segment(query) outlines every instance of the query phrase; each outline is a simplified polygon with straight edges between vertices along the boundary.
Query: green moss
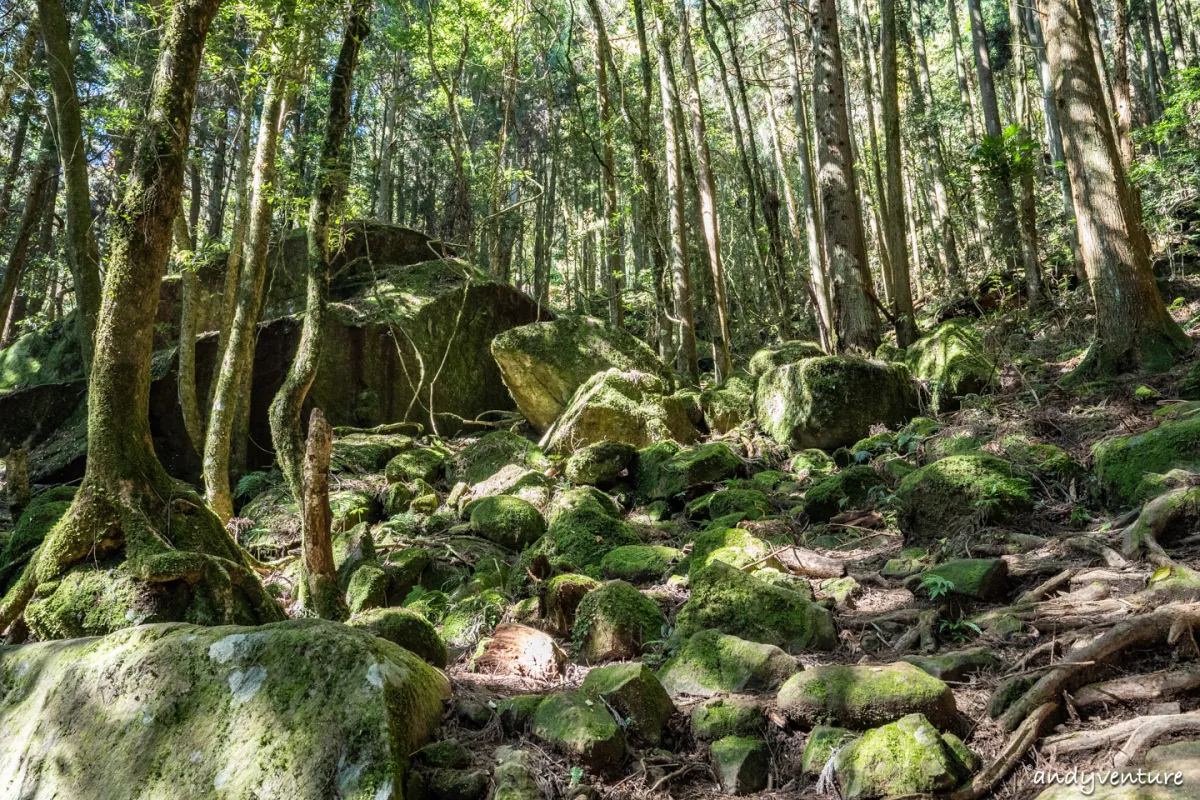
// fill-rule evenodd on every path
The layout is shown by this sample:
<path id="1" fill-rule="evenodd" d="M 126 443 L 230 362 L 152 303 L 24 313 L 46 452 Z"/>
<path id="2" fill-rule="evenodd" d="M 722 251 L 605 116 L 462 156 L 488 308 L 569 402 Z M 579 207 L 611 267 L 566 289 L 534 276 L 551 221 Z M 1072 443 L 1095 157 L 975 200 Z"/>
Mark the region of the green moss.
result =
<path id="1" fill-rule="evenodd" d="M 631 465 L 637 454 L 636 448 L 624 442 L 602 441 L 582 448 L 571 455 L 566 464 L 565 473 L 567 479 L 576 484 L 585 484 L 606 487 L 611 486 L 618 481 Z"/>
<path id="2" fill-rule="evenodd" d="M 935 434 L 940 430 L 941 426 L 936 420 L 926 417 L 913 417 L 901 430 L 902 433 L 920 437 L 927 437 Z"/>
<path id="3" fill-rule="evenodd" d="M 736 374 L 726 379 L 719 387 L 710 388 L 700 393 L 699 400 L 705 422 L 710 432 L 717 433 L 727 433 L 753 418 L 753 395 L 755 381 L 747 376 Z"/>
<path id="4" fill-rule="evenodd" d="M 804 671 L 790 678 L 779 692 L 779 706 L 790 718 L 804 725 L 829 724 L 860 730 L 891 722 L 908 714 L 921 713 L 942 726 L 950 726 L 956 718 L 954 695 L 946 684 L 908 663 L 898 662 L 879 666 L 826 666 Z"/>
<path id="5" fill-rule="evenodd" d="M 705 702 L 693 708 L 691 714 L 692 729 L 696 737 L 702 739 L 718 739 L 728 736 L 750 736 L 762 733 L 766 726 L 766 717 L 761 706 L 751 701 L 735 698 L 717 698 Z"/>
<path id="6" fill-rule="evenodd" d="M 1145 501 L 1140 486 L 1143 475 L 1149 473 L 1164 474 L 1175 468 L 1194 470 L 1200 467 L 1200 416 L 1194 408 L 1173 419 L 1165 419 L 1157 427 L 1137 435 L 1111 438 L 1094 445 L 1092 449 L 1095 475 L 1107 502 L 1115 506 L 1131 505 Z"/>
<path id="7" fill-rule="evenodd" d="M 657 444 L 639 451 L 638 464 L 638 496 L 648 500 L 661 499 L 669 500 L 693 487 L 703 484 L 716 483 L 732 478 L 742 468 L 742 459 L 727 445 L 721 442 L 713 442 L 680 450 L 674 443 Z"/>
<path id="8" fill-rule="evenodd" d="M 1067 452 L 1054 444 L 1032 444 L 1018 440 L 1005 440 L 1005 456 L 1014 463 L 1023 467 L 1044 480 L 1049 480 L 1065 482 L 1072 480 L 1082 481 L 1086 475 L 1086 469 Z"/>
<path id="9" fill-rule="evenodd" d="M 925 571 L 923 579 L 928 576 L 950 583 L 949 593 L 982 600 L 998 600 L 1005 594 L 1008 584 L 1008 565 L 1003 559 L 955 559 L 940 564 Z"/>
<path id="10" fill-rule="evenodd" d="M 926 462 L 933 462 L 951 456 L 976 453 L 989 440 L 984 436 L 977 436 L 967 431 L 960 430 L 943 435 L 934 436 L 926 440 L 924 444 L 924 453 Z"/>
<path id="11" fill-rule="evenodd" d="M 635 662 L 601 667 L 590 670 L 580 687 L 580 691 L 600 698 L 623 718 L 629 731 L 636 737 L 652 745 L 661 744 L 666 723 L 676 710 L 673 703 L 654 673 L 642 663 Z"/>
<path id="12" fill-rule="evenodd" d="M 1178 395 L 1181 399 L 1189 401 L 1200 401 L 1200 362 L 1191 364 L 1178 384 L 1177 391 Z"/>
<path id="13" fill-rule="evenodd" d="M 578 606 L 572 633 L 581 655 L 589 662 L 636 657 L 646 645 L 662 638 L 666 620 L 655 602 L 624 581 L 608 581 L 586 594 Z"/>
<path id="14" fill-rule="evenodd" d="M 751 357 L 748 367 L 750 373 L 753 377 L 758 377 L 775 368 L 800 361 L 809 358 L 819 357 L 825 355 L 819 344 L 815 342 L 798 340 L 785 342 L 781 344 L 759 350 Z"/>
<path id="15" fill-rule="evenodd" d="M 387 604 L 388 577 L 382 568 L 372 564 L 363 564 L 351 575 L 346 592 L 346 604 L 352 615 L 366 610 L 381 608 Z"/>
<path id="16" fill-rule="evenodd" d="M 754 737 L 728 736 L 712 743 L 710 753 L 713 769 L 723 792 L 736 795 L 752 794 L 767 788 L 771 761 L 771 752 L 765 741 Z"/>
<path id="17" fill-rule="evenodd" d="M 981 393 L 989 386 L 996 371 L 994 365 L 984 352 L 981 335 L 967 321 L 954 319 L 946 322 L 907 348 L 905 362 L 915 377 L 927 382 L 931 394 L 933 410 L 937 413 L 957 409 L 958 401 L 964 395 Z"/>
<path id="18" fill-rule="evenodd" d="M 497 713 L 506 732 L 513 733 L 524 733 L 529 728 L 538 707 L 544 699 L 544 695 L 530 694 L 512 696 L 501 700 L 497 705 Z"/>
<path id="19" fill-rule="evenodd" d="M 451 483 L 464 482 L 472 486 L 492 478 L 503 468 L 510 465 L 517 465 L 526 469 L 541 471 L 549 467 L 549 461 L 535 443 L 510 431 L 495 431 L 485 435 L 470 444 L 452 458 L 448 466 L 448 478 Z"/>
<path id="20" fill-rule="evenodd" d="M 352 627 L 363 629 L 375 636 L 392 642 L 414 653 L 435 667 L 445 669 L 449 659 L 447 647 L 440 639 L 433 624 L 415 610 L 402 608 L 385 608 L 365 611 L 351 618 L 346 624 Z"/>
<path id="21" fill-rule="evenodd" d="M 686 637 L 704 629 L 714 629 L 750 640 L 776 645 L 791 653 L 809 650 L 832 650 L 838 642 L 832 617 L 827 610 L 809 601 L 802 595 L 792 590 L 768 584 L 720 561 L 714 561 L 711 565 L 690 577 L 691 596 L 676 618 L 676 635 Z"/>
<path id="22" fill-rule="evenodd" d="M 78 338 L 75 334 L 77 313 L 73 310 L 68 315 L 45 327 L 21 336 L 8 347 L 0 351 L 0 393 L 20 388 L 36 386 L 52 383 L 63 383 L 83 379 L 83 363 Z"/>
<path id="23" fill-rule="evenodd" d="M 472 505 L 470 517 L 471 527 L 474 532 L 491 541 L 518 552 L 542 536 L 546 530 L 545 521 L 537 508 L 525 501 L 514 497 L 501 495 L 483 499 Z"/>
<path id="24" fill-rule="evenodd" d="M 465 648 L 473 646 L 484 636 L 488 635 L 503 617 L 508 605 L 508 598 L 497 590 L 486 590 L 476 595 L 464 599 L 449 606 L 442 619 L 439 635 L 447 645 L 457 648 Z"/>
<path id="25" fill-rule="evenodd" d="M 806 449 L 793 456 L 790 466 L 791 471 L 796 474 L 800 481 L 818 481 L 831 474 L 837 468 L 833 459 L 823 451 L 818 449 Z"/>
<path id="26" fill-rule="evenodd" d="M 594 375 L 585 382 L 572 397 L 569 405 L 546 435 L 548 451 L 562 455 L 575 452 L 579 447 L 604 441 L 624 442 L 638 448 L 668 439 L 687 443 L 698 440 L 701 436 L 692 419 L 689 399 L 685 396 L 668 394 L 667 383 L 653 374 L 640 372 L 622 372 L 614 369 Z"/>
<path id="27" fill-rule="evenodd" d="M 766 691 L 775 689 L 799 669 L 795 659 L 776 646 L 748 641 L 713 630 L 703 630 L 688 638 L 678 652 L 667 661 L 659 672 L 660 680 L 670 695 L 687 694 L 701 696 L 711 696 L 719 692 Z"/>
<path id="28" fill-rule="evenodd" d="M 24 616 L 30 631 L 40 640 L 71 639 L 89 636 L 101 636 L 138 624 L 164 621 L 166 617 L 155 614 L 150 605 L 144 601 L 127 570 L 122 568 L 112 570 L 88 565 L 74 568 L 57 581 L 39 586 L 37 592 L 26 608 Z M 211 618 L 193 620 L 202 624 L 213 622 Z"/>
<path id="29" fill-rule="evenodd" d="M 682 552 L 672 547 L 648 545 L 629 545 L 616 548 L 605 555 L 600 564 L 602 574 L 608 579 L 619 579 L 633 584 L 656 583 L 663 579 L 672 566 L 683 558 Z"/>
<path id="30" fill-rule="evenodd" d="M 19 577 L 47 534 L 68 510 L 75 493 L 75 487 L 59 487 L 41 492 L 34 496 L 19 518 L 16 526 L 0 548 L 0 598 L 9 590 Z"/>
<path id="31" fill-rule="evenodd" d="M 809 734 L 803 754 L 801 766 L 804 773 L 811 775 L 819 775 L 823 770 L 825 765 L 837 750 L 850 740 L 854 738 L 854 734 L 844 728 L 825 726 L 816 726 Z"/>
<path id="32" fill-rule="evenodd" d="M 737 513 L 743 519 L 756 520 L 768 515 L 771 509 L 768 498 L 760 491 L 748 489 L 731 489 L 708 493 L 688 503 L 686 509 L 688 516 L 693 519 L 715 519 Z"/>
<path id="33" fill-rule="evenodd" d="M 618 520 L 621 516 L 620 510 L 612 497 L 597 488 L 589 486 L 582 486 L 569 489 L 557 494 L 547 510 L 546 516 L 548 523 L 553 524 L 563 512 L 583 510 L 596 510 Z"/>
<path id="34" fill-rule="evenodd" d="M 601 771 L 611 771 L 617 767 L 625 755 L 625 737 L 613 716 L 603 704 L 581 692 L 564 692 L 551 695 L 540 703 L 534 716 L 533 735 L 566 753 L 579 758 L 591 768 Z"/>
<path id="35" fill-rule="evenodd" d="M 861 508 L 869 502 L 872 490 L 885 486 L 885 482 L 872 467 L 864 465 L 856 465 L 847 468 L 836 474 L 823 480 L 807 490 L 804 496 L 804 508 L 810 519 L 816 522 L 826 521 L 844 510 Z"/>
<path id="36" fill-rule="evenodd" d="M 869 731 L 843 748 L 836 759 L 835 768 L 844 797 L 851 800 L 881 796 L 935 794 L 951 791 L 968 777 L 968 772 L 929 721 L 919 714 L 912 714 L 890 724 Z"/>
<path id="37" fill-rule="evenodd" d="M 522 571 L 524 566 L 543 554 L 556 568 L 581 570 L 598 566 L 605 555 L 615 548 L 627 545 L 642 544 L 640 540 L 628 525 L 618 519 L 593 498 L 581 497 L 576 503 L 552 516 L 546 534 L 523 553 L 517 571 Z"/>
<path id="38" fill-rule="evenodd" d="M 982 453 L 947 457 L 920 469 L 904 478 L 896 492 L 896 499 L 901 511 L 900 522 L 906 534 L 933 539 L 954 535 L 982 522 L 1002 522 L 1033 507 L 1030 482 L 1016 474 L 1010 462 Z"/>
<path id="39" fill-rule="evenodd" d="M 740 568 L 755 563 L 762 567 L 782 566 L 777 559 L 770 557 L 773 550 L 767 542 L 756 537 L 747 530 L 735 528 L 722 528 L 708 531 L 697 536 L 693 544 L 693 549 L 687 560 L 688 575 L 696 575 L 716 561 L 720 561 L 730 566 Z"/>
<path id="40" fill-rule="evenodd" d="M 441 450 L 430 448 L 419 448 L 406 451 L 392 458 L 386 465 L 385 474 L 388 483 L 408 483 L 418 480 L 434 483 L 442 476 L 445 467 L 446 455 Z"/>
<path id="41" fill-rule="evenodd" d="M 347 472 L 357 474 L 377 473 L 383 470 L 386 464 L 394 457 L 412 448 L 413 442 L 411 437 L 399 434 L 352 434 L 336 438 L 334 442 L 331 457 L 331 471 L 336 472 Z"/>

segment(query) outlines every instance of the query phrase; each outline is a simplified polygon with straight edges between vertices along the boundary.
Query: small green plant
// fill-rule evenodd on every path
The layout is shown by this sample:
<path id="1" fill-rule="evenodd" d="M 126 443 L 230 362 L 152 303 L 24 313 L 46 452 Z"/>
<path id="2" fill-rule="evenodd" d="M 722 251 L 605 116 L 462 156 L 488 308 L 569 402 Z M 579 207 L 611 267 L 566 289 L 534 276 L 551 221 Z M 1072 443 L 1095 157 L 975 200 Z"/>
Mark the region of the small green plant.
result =
<path id="1" fill-rule="evenodd" d="M 956 587 L 953 581 L 940 575 L 928 573 L 921 577 L 920 587 L 931 599 L 935 599 L 945 596 Z"/>
<path id="2" fill-rule="evenodd" d="M 280 482 L 281 476 L 277 471 L 256 471 L 245 474 L 238 482 L 234 492 L 234 499 L 240 502 L 254 498 L 276 485 Z"/>
<path id="3" fill-rule="evenodd" d="M 978 635 L 982 635 L 982 630 L 977 624 L 961 617 L 954 620 L 941 620 L 939 624 L 939 633 L 948 636 L 956 642 L 964 642 L 970 639 L 970 631 Z"/>
<path id="4" fill-rule="evenodd" d="M 571 768 L 570 773 L 570 786 L 574 787 L 581 783 L 584 773 L 583 768 L 576 766 Z"/>

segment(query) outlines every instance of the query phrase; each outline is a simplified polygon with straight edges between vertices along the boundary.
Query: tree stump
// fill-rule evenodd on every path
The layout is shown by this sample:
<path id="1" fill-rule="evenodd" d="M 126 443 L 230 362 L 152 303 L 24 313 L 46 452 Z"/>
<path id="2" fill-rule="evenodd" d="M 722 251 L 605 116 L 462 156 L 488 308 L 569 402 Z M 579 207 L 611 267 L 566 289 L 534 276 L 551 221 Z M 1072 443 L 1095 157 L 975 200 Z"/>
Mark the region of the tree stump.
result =
<path id="1" fill-rule="evenodd" d="M 333 439 L 333 432 L 320 409 L 313 409 L 310 419 L 302 477 L 302 527 L 304 584 L 301 596 L 305 608 L 326 619 L 343 620 L 348 617 L 348 610 L 337 583 L 331 536 L 332 514 L 329 498 L 329 470 Z"/>

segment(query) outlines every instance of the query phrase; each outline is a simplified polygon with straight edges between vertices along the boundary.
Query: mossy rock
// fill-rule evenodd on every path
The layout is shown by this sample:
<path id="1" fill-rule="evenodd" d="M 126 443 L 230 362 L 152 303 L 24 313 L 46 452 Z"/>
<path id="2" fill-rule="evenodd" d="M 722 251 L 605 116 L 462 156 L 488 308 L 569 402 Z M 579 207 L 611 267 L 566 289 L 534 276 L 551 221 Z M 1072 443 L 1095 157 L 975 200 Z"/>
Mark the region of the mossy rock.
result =
<path id="1" fill-rule="evenodd" d="M 1180 399 L 1188 401 L 1200 401 L 1200 362 L 1196 362 L 1189 366 L 1179 383 L 1177 389 L 1177 393 Z"/>
<path id="2" fill-rule="evenodd" d="M 927 437 L 936 434 L 941 428 L 941 424 L 935 419 L 922 416 L 912 418 L 901 430 L 901 433 L 919 437 Z"/>
<path id="3" fill-rule="evenodd" d="M 1005 441 L 1005 458 L 1026 469 L 1044 481 L 1057 481 L 1065 483 L 1072 480 L 1081 481 L 1086 477 L 1087 471 L 1072 455 L 1057 445 L 1049 444 L 1033 444 L 1023 441 Z"/>
<path id="4" fill-rule="evenodd" d="M 618 547 L 642 543 L 630 526 L 616 518 L 597 501 L 593 499 L 554 515 L 545 535 L 523 553 L 519 568 L 540 556 L 544 556 L 558 569 L 584 570 L 590 567 L 598 567 L 604 556 Z"/>
<path id="5" fill-rule="evenodd" d="M 688 503 L 685 510 L 692 520 L 716 519 L 736 514 L 743 519 L 760 519 L 770 514 L 770 503 L 766 495 L 760 491 L 752 489 L 731 489 L 723 491 L 711 492 Z"/>
<path id="6" fill-rule="evenodd" d="M 470 753 L 465 746 L 455 739 L 451 738 L 433 742 L 424 746 L 412 755 L 412 762 L 416 765 L 438 769 L 461 769 L 470 765 L 471 761 Z"/>
<path id="7" fill-rule="evenodd" d="M 412 502 L 415 498 L 414 492 L 407 484 L 395 483 L 388 486 L 384 502 L 384 512 L 387 517 L 391 518 L 408 512 Z"/>
<path id="8" fill-rule="evenodd" d="M 942 728 L 952 726 L 957 718 L 954 695 L 946 684 L 909 663 L 897 662 L 892 664 L 863 666 L 825 666 L 803 671 L 791 677 L 780 690 L 778 698 L 779 707 L 789 719 L 807 727 L 824 724 L 862 730 L 889 723 L 913 713 L 922 713 Z"/>
<path id="9" fill-rule="evenodd" d="M 751 358 L 748 367 L 750 375 L 757 378 L 774 369 L 789 364 L 793 364 L 806 359 L 824 356 L 824 352 L 818 343 L 810 341 L 794 340 L 758 350 Z"/>
<path id="10" fill-rule="evenodd" d="M 743 467 L 742 459 L 726 443 L 714 442 L 681 449 L 673 442 L 656 444 L 639 451 L 637 489 L 639 497 L 646 500 L 670 500 L 696 486 L 715 483 L 733 478 Z"/>
<path id="11" fill-rule="evenodd" d="M 636 457 L 636 448 L 625 442 L 602 441 L 584 447 L 572 454 L 567 461 L 565 468 L 565 475 L 572 483 L 590 485 L 606 488 L 615 484 L 630 467 Z"/>
<path id="12" fill-rule="evenodd" d="M 377 556 L 374 545 L 374 537 L 365 522 L 347 531 L 334 535 L 333 540 L 334 561 L 337 572 L 338 584 L 343 590 L 347 588 L 354 572 L 363 565 L 377 563 Z"/>
<path id="13" fill-rule="evenodd" d="M 903 424 L 915 409 L 916 399 L 911 377 L 905 365 L 826 355 L 782 366 L 765 373 L 759 380 L 755 398 L 759 426 L 778 443 L 795 449 L 816 448 L 828 450 L 850 445 L 869 435 L 872 426 L 879 424 L 894 428 Z"/>
<path id="14" fill-rule="evenodd" d="M 172 602 L 164 609 L 139 588 L 125 564 L 112 570 L 85 563 L 74 567 L 59 579 L 49 583 L 40 584 L 25 609 L 24 618 L 31 633 L 39 640 L 70 639 L 104 635 L 137 625 L 166 621 L 185 613 Z M 201 615 L 208 609 L 199 607 L 191 609 L 194 621 L 202 623 L 216 620 Z"/>
<path id="15" fill-rule="evenodd" d="M 672 547 L 653 545 L 629 545 L 614 549 L 603 557 L 600 564 L 601 572 L 605 578 L 622 580 L 635 585 L 656 583 L 663 579 L 674 564 L 683 559 L 683 552 Z"/>
<path id="16" fill-rule="evenodd" d="M 371 523 L 379 520 L 380 503 L 372 493 L 364 489 L 356 488 L 346 488 L 330 493 L 330 504 L 333 517 L 331 529 L 334 534 L 347 531 L 361 523 Z"/>
<path id="17" fill-rule="evenodd" d="M 767 718 L 760 703 L 745 699 L 727 697 L 711 699 L 694 707 L 690 715 L 693 733 L 699 739 L 710 740 L 723 738 L 727 736 L 749 736 L 760 735 L 766 728 Z"/>
<path id="18" fill-rule="evenodd" d="M 970 774 L 979 770 L 983 764 L 982 759 L 968 747 L 956 734 L 949 732 L 942 732 L 942 738 L 944 743 L 954 754 Z"/>
<path id="19" fill-rule="evenodd" d="M 838 641 L 833 619 L 829 611 L 792 590 L 769 584 L 720 561 L 715 562 L 690 578 L 691 596 L 676 618 L 676 634 L 680 637 L 687 637 L 706 629 L 718 630 L 741 638 L 778 646 L 790 653 L 814 650 L 818 651 L 835 649 Z"/>
<path id="20" fill-rule="evenodd" d="M 546 525 L 541 513 L 536 507 L 525 501 L 515 497 L 502 495 L 483 499 L 472 505 L 470 517 L 471 528 L 473 532 L 497 544 L 518 552 L 542 536 L 546 530 Z"/>
<path id="21" fill-rule="evenodd" d="M 790 463 L 789 468 L 801 482 L 816 482 L 832 474 L 836 468 L 836 464 L 831 456 L 819 449 L 811 448 L 802 451 L 794 455 Z"/>
<path id="22" fill-rule="evenodd" d="M 885 454 L 892 452 L 898 447 L 899 434 L 892 432 L 882 432 L 860 440 L 849 448 L 852 462 L 857 463 L 865 463 Z"/>
<path id="23" fill-rule="evenodd" d="M 422 480 L 431 483 L 435 482 L 443 475 L 447 458 L 443 451 L 432 448 L 415 448 L 397 455 L 388 462 L 385 468 L 385 477 L 389 483 L 408 483 L 418 480 Z"/>
<path id="24" fill-rule="evenodd" d="M 977 436 L 966 430 L 960 430 L 928 438 L 924 443 L 924 454 L 926 463 L 931 463 L 952 456 L 978 453 L 988 440 L 986 436 Z"/>
<path id="25" fill-rule="evenodd" d="M 748 641 L 713 630 L 704 630 L 688 638 L 676 653 L 663 666 L 657 675 L 670 696 L 689 695 L 709 697 L 722 692 L 755 692 L 770 691 L 778 687 L 800 668 L 795 658 L 776 646 Z"/>
<path id="26" fill-rule="evenodd" d="M 546 583 L 544 593 L 546 618 L 553 631 L 562 636 L 570 635 L 575 623 L 578 608 L 585 595 L 597 588 L 601 583 L 597 580 L 585 575 L 569 573 L 551 577 Z"/>
<path id="27" fill-rule="evenodd" d="M 47 534 L 69 509 L 76 491 L 74 487 L 57 487 L 35 494 L 20 516 L 15 527 L 0 548 L 0 598 L 4 595 L 19 578 L 32 557 L 36 552 Z"/>
<path id="28" fill-rule="evenodd" d="M 706 426 L 710 432 L 718 434 L 728 433 L 754 417 L 753 397 L 755 381 L 744 375 L 736 374 L 730 376 L 718 387 L 709 388 L 700 393 L 699 402 Z"/>
<path id="29" fill-rule="evenodd" d="M 819 776 L 823 771 L 825 766 L 837 750 L 856 735 L 843 728 L 827 726 L 817 726 L 812 729 L 807 739 L 801 762 L 802 771 L 806 774 L 812 776 Z"/>
<path id="30" fill-rule="evenodd" d="M 506 732 L 513 734 L 525 733 L 532 724 L 534 714 L 545 696 L 537 694 L 523 694 L 505 698 L 497 703 L 497 711 L 502 725 Z"/>
<path id="31" fill-rule="evenodd" d="M 771 752 L 766 742 L 756 737 L 728 736 L 712 743 L 710 753 L 713 770 L 724 793 L 738 796 L 756 793 L 767 787 L 770 774 Z"/>
<path id="32" fill-rule="evenodd" d="M 495 789 L 492 800 L 542 800 L 542 794 L 527 752 L 510 746 L 501 746 L 493 753 L 497 764 L 493 774 Z"/>
<path id="33" fill-rule="evenodd" d="M 545 435 L 548 452 L 562 455 L 575 452 L 580 447 L 604 441 L 623 442 L 639 449 L 658 441 L 669 440 L 688 443 L 698 440 L 701 436 L 689 414 L 689 404 L 680 396 L 668 394 L 669 382 L 651 373 L 611 369 L 593 376 L 576 391 L 566 409 Z"/>
<path id="34" fill-rule="evenodd" d="M 471 486 L 487 481 L 507 466 L 515 465 L 525 469 L 540 471 L 548 469 L 550 462 L 535 443 L 509 431 L 495 431 L 484 435 L 473 441 L 451 458 L 447 466 L 447 477 L 451 483 L 464 482 Z"/>
<path id="35" fill-rule="evenodd" d="M 586 594 L 578 606 L 573 629 L 573 637 L 583 658 L 590 663 L 633 658 L 641 654 L 646 644 L 662 638 L 666 620 L 657 604 L 628 583 L 617 580 L 607 582 Z"/>
<path id="36" fill-rule="evenodd" d="M 241 517 L 252 521 L 254 526 L 239 537 L 240 543 L 257 556 L 276 556 L 299 543 L 301 522 L 298 508 L 289 488 L 281 484 L 266 490 L 244 505 L 240 512 Z"/>
<path id="37" fill-rule="evenodd" d="M 10 689 L 0 710 L 0 727 L 5 733 L 0 775 L 6 786 L 14 779 L 37 796 L 86 797 L 102 800 L 137 797 L 207 798 L 218 792 L 233 797 L 328 797 L 334 784 L 339 797 L 360 800 L 394 795 L 411 753 L 423 745 L 440 723 L 450 684 L 442 674 L 410 652 L 358 629 L 308 618 L 257 627 L 208 627 L 185 624 L 143 625 L 101 638 L 0 648 L 0 683 Z M 36 771 L 23 770 L 17 765 L 41 765 Z"/>
<path id="38" fill-rule="evenodd" d="M 922 714 L 911 714 L 887 725 L 871 730 L 843 747 L 835 761 L 835 773 L 845 800 L 903 795 L 925 795 L 945 793 L 955 788 L 969 777 L 969 772 L 942 738 L 937 729 Z"/>
<path id="39" fill-rule="evenodd" d="M 1008 589 L 1008 567 L 1006 561 L 998 559 L 955 559 L 937 565 L 926 570 L 922 575 L 921 584 L 927 595 L 934 580 L 938 584 L 945 585 L 949 593 L 978 600 L 996 601 L 1004 597 Z"/>
<path id="40" fill-rule="evenodd" d="M 382 608 L 365 611 L 352 617 L 346 624 L 366 631 L 377 637 L 392 642 L 417 655 L 430 664 L 444 670 L 449 661 L 448 649 L 438 636 L 434 625 L 423 616 L 410 609 L 402 608 Z"/>
<path id="41" fill-rule="evenodd" d="M 351 434 L 335 438 L 331 455 L 331 471 L 358 474 L 368 474 L 381 472 L 390 460 L 413 447 L 412 437 L 400 434 Z"/>
<path id="42" fill-rule="evenodd" d="M 825 479 L 808 489 L 804 496 L 804 509 L 812 522 L 825 522 L 844 510 L 861 509 L 869 503 L 871 492 L 885 486 L 885 482 L 873 468 L 865 465 L 853 465 Z"/>
<path id="43" fill-rule="evenodd" d="M 585 693 L 576 691 L 555 693 L 544 699 L 538 706 L 534 716 L 532 731 L 535 736 L 570 757 L 577 758 L 590 768 L 599 772 L 613 772 L 624 759 L 626 743 L 624 733 L 611 713 L 601 701 Z"/>
<path id="44" fill-rule="evenodd" d="M 555 320 L 516 327 L 501 334 L 492 341 L 491 352 L 500 368 L 502 378 L 518 407 L 536 430 L 544 434 L 567 407 L 576 391 L 595 375 L 611 369 L 642 372 L 662 378 L 667 393 L 674 390 L 671 372 L 645 343 L 624 329 L 614 328 L 592 317 L 562 316 Z"/>
<path id="45" fill-rule="evenodd" d="M 740 528 L 722 528 L 708 531 L 697 536 L 693 544 L 693 549 L 687 561 L 689 575 L 696 575 L 716 561 L 720 561 L 732 567 L 741 568 L 754 563 L 763 568 L 783 566 L 778 559 L 771 556 L 773 549 L 767 542 Z"/>
<path id="46" fill-rule="evenodd" d="M 490 589 L 461 600 L 449 606 L 442 618 L 438 636 L 449 646 L 456 648 L 467 648 L 475 646 L 480 639 L 488 635 L 502 619 L 509 605 L 509 598 L 499 591 Z"/>
<path id="47" fill-rule="evenodd" d="M 1096 444 L 1092 448 L 1094 472 L 1105 501 L 1113 506 L 1135 505 L 1149 499 L 1143 484 L 1143 476 L 1147 474 L 1165 474 L 1174 469 L 1200 470 L 1200 415 L 1195 408 L 1182 413 L 1179 417 L 1165 419 L 1156 427 L 1138 435 L 1109 438 Z"/>
<path id="48" fill-rule="evenodd" d="M 997 669 L 1003 664 L 992 651 L 985 647 L 974 647 L 935 655 L 906 655 L 901 660 L 912 664 L 928 674 L 942 681 L 961 682 L 968 676 L 977 672 Z"/>
<path id="49" fill-rule="evenodd" d="M 380 567 L 373 564 L 362 564 L 351 576 L 346 592 L 346 605 L 352 615 L 366 610 L 382 608 L 387 605 L 388 598 L 387 593 L 389 582 L 387 573 Z"/>
<path id="50" fill-rule="evenodd" d="M 914 376 L 926 382 L 929 387 L 934 413 L 957 410 L 959 401 L 966 394 L 980 394 L 989 386 L 996 371 L 995 366 L 984 352 L 982 338 L 977 330 L 963 320 L 953 319 L 942 324 L 906 349 L 905 361 Z"/>
<path id="51" fill-rule="evenodd" d="M 896 500 L 899 507 L 901 528 L 909 536 L 931 539 L 954 535 L 980 523 L 1001 523 L 1033 507 L 1032 493 L 1029 481 L 1017 473 L 1009 462 L 994 456 L 980 453 L 947 457 L 923 467 L 902 480 L 896 492 Z"/>
<path id="52" fill-rule="evenodd" d="M 469 516 L 471 504 L 487 497 L 506 495 L 522 499 L 540 509 L 546 509 L 552 495 L 553 481 L 540 471 L 531 470 L 515 464 L 503 467 L 491 477 L 470 487 L 458 498 L 457 507 L 461 515 Z"/>
<path id="53" fill-rule="evenodd" d="M 640 662 L 599 667 L 590 670 L 580 687 L 581 692 L 599 697 L 625 720 L 629 732 L 635 737 L 654 746 L 661 745 L 668 720 L 676 713 L 674 704 L 657 678 L 649 668 Z"/>
<path id="54" fill-rule="evenodd" d="M 580 510 L 586 508 L 597 509 L 614 519 L 620 519 L 622 515 L 620 507 L 612 496 L 592 486 L 582 486 L 571 488 L 557 493 L 546 511 L 546 518 L 549 524 L 553 524 L 563 513 Z"/>

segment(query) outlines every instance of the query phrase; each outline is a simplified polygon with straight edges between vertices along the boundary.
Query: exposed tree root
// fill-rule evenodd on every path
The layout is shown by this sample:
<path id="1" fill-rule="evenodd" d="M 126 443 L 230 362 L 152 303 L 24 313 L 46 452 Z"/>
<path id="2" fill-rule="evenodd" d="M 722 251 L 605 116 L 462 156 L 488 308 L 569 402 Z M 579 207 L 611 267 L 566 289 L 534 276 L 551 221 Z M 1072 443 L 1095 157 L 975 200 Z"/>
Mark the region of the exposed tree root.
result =
<path id="1" fill-rule="evenodd" d="M 1033 746 L 1057 709 L 1057 702 L 1051 701 L 1038 706 L 1026 717 L 1008 739 L 999 755 L 976 775 L 970 785 L 950 794 L 951 800 L 975 800 L 989 793 L 1005 779 Z"/>
<path id="2" fill-rule="evenodd" d="M 1063 754 L 1093 751 L 1124 743 L 1114 762 L 1119 767 L 1131 763 L 1143 756 L 1153 741 L 1169 734 L 1200 731 L 1200 712 L 1178 714 L 1143 716 L 1111 725 L 1102 729 L 1056 735 L 1046 739 L 1044 747 L 1059 755 Z"/>
<path id="3" fill-rule="evenodd" d="M 1082 710 L 1111 703 L 1124 704 L 1162 699 L 1188 692 L 1200 687 L 1200 667 L 1194 666 L 1185 669 L 1160 672 L 1150 674 L 1132 675 L 1114 680 L 1084 686 L 1072 696 L 1075 707 Z"/>

